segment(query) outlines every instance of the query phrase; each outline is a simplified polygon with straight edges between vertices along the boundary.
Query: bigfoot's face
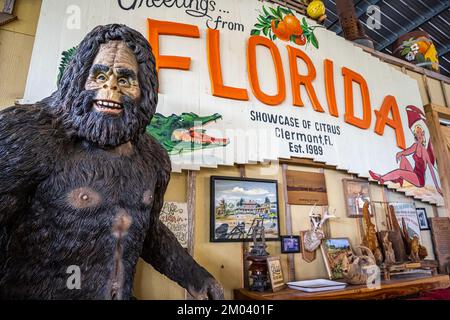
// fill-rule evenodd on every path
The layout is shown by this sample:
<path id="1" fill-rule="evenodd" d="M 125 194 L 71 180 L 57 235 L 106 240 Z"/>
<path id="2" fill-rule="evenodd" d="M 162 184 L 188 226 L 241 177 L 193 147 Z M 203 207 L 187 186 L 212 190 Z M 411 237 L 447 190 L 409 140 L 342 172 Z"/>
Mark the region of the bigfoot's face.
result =
<path id="1" fill-rule="evenodd" d="M 122 25 L 107 25 L 97 27 L 87 35 L 78 47 L 75 55 L 65 71 L 56 92 L 51 96 L 50 103 L 59 121 L 71 136 L 106 149 L 114 148 L 127 143 L 137 141 L 141 135 L 145 134 L 145 130 L 154 115 L 158 100 L 157 88 L 158 83 L 154 57 L 149 43 L 141 33 Z"/>
<path id="2" fill-rule="evenodd" d="M 95 95 L 92 104 L 92 111 L 108 117 L 121 117 L 124 112 L 132 112 L 124 109 L 128 107 L 124 100 L 136 103 L 139 101 L 141 94 L 138 78 L 139 67 L 134 54 L 122 41 L 111 41 L 100 46 L 99 51 L 95 59 L 85 86 L 86 90 L 94 91 Z"/>

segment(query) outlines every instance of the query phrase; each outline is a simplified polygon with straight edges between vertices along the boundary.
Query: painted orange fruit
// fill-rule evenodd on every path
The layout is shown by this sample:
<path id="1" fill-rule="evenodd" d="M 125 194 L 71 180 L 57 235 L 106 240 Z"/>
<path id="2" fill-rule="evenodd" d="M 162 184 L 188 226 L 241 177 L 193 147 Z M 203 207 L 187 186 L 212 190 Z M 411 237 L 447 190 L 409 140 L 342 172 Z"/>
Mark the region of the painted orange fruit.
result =
<path id="1" fill-rule="evenodd" d="M 418 48 L 419 46 L 419 52 L 423 53 L 424 54 L 428 51 L 429 47 L 429 44 L 427 42 L 423 41 L 419 41 L 418 43 L 417 41 Z"/>
<path id="2" fill-rule="evenodd" d="M 295 42 L 296 44 L 301 46 L 305 45 L 307 41 L 305 36 L 302 33 L 301 35 L 296 37 Z"/>
<path id="3" fill-rule="evenodd" d="M 290 34 L 287 28 L 287 26 L 285 22 L 281 21 L 278 24 L 278 26 L 276 26 L 275 20 L 272 20 L 271 25 L 273 33 L 280 39 L 284 41 L 288 41 L 290 38 Z"/>
<path id="4" fill-rule="evenodd" d="M 283 22 L 286 24 L 288 32 L 292 35 L 299 35 L 303 34 L 303 30 L 302 30 L 300 22 L 294 15 L 290 14 L 284 17 Z"/>

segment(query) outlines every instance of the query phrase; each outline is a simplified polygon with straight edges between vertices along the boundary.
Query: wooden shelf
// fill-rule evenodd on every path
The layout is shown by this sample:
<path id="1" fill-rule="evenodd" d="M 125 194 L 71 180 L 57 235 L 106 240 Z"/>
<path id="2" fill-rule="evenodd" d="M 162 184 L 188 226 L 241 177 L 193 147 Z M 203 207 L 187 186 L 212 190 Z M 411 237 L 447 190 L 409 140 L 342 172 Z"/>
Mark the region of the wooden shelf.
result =
<path id="1" fill-rule="evenodd" d="M 421 275 L 408 276 L 408 279 L 393 279 L 389 281 L 382 281 L 380 289 L 371 289 L 366 286 L 349 286 L 344 290 L 329 292 L 309 293 L 287 288 L 275 293 L 269 292 L 260 293 L 251 291 L 244 289 L 239 289 L 234 291 L 234 296 L 235 300 L 330 300 L 385 299 L 392 299 L 416 294 L 420 292 L 438 289 L 450 288 L 450 279 L 448 275 L 425 276 Z"/>

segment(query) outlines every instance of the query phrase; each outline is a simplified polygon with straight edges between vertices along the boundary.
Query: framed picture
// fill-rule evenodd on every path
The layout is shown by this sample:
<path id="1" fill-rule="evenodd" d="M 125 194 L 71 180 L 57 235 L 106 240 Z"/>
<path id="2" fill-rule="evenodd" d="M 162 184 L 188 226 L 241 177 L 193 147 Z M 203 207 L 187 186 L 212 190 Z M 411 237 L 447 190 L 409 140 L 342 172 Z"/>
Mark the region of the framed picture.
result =
<path id="1" fill-rule="evenodd" d="M 280 241 L 278 186 L 277 180 L 244 179 L 237 178 L 212 176 L 211 179 L 211 197 L 210 201 L 211 209 L 211 215 L 210 238 L 211 242 L 249 242 L 253 240 L 253 231 L 258 227 L 264 226 L 264 234 L 258 235 L 258 239 L 262 236 L 268 241 Z"/>
<path id="2" fill-rule="evenodd" d="M 296 253 L 300 253 L 301 250 L 300 245 L 300 237 L 298 236 L 281 236 L 281 252 L 287 254 Z"/>
<path id="3" fill-rule="evenodd" d="M 369 189 L 369 184 L 367 181 L 354 179 L 343 179 L 344 194 L 345 198 L 347 215 L 349 217 L 353 217 L 358 218 L 362 217 L 363 208 L 366 201 L 371 201 Z M 372 208 L 368 207 L 372 216 Z"/>
<path id="4" fill-rule="evenodd" d="M 426 212 L 426 209 L 424 208 L 416 208 L 417 217 L 420 229 L 421 230 L 430 230 L 430 229 Z"/>
<path id="5" fill-rule="evenodd" d="M 421 229 L 419 224 L 418 215 L 416 209 L 415 202 L 400 203 L 402 202 L 394 202 L 390 204 L 394 209 L 397 220 L 401 228 L 405 228 L 407 231 L 411 239 L 415 236 L 417 236 L 421 242 Z M 404 222 L 405 226 L 402 226 Z"/>
<path id="6" fill-rule="evenodd" d="M 284 288 L 285 288 L 284 276 L 283 275 L 281 261 L 280 257 L 269 257 L 267 259 L 268 271 L 271 284 L 271 285 L 273 292 L 276 292 Z"/>
<path id="7" fill-rule="evenodd" d="M 342 279 L 343 277 L 342 271 L 343 265 L 343 259 L 347 254 L 352 252 L 351 244 L 348 238 L 330 238 L 322 241 L 321 249 L 324 260 L 329 277 L 330 280 Z"/>

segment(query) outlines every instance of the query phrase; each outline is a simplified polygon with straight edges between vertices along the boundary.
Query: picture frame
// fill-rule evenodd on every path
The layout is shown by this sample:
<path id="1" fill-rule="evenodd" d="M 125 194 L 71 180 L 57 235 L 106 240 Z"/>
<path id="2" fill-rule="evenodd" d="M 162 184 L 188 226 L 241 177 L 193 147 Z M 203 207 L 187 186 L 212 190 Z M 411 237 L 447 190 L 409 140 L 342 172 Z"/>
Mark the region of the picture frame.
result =
<path id="1" fill-rule="evenodd" d="M 301 243 L 300 236 L 295 236 L 290 235 L 286 236 L 281 236 L 281 252 L 284 254 L 289 254 L 300 253 L 301 251 Z"/>
<path id="2" fill-rule="evenodd" d="M 351 244 L 349 238 L 331 238 L 323 240 L 321 246 L 321 250 L 327 271 L 330 280 L 335 280 L 343 278 L 342 269 L 342 264 L 344 256 L 349 253 L 353 252 Z"/>
<path id="3" fill-rule="evenodd" d="M 426 209 L 424 208 L 416 208 L 417 217 L 419 225 L 421 231 L 428 230 L 430 230 L 430 228 L 427 216 Z"/>
<path id="4" fill-rule="evenodd" d="M 362 214 L 364 205 L 366 201 L 371 203 L 370 186 L 368 181 L 357 179 L 342 179 L 343 184 L 345 201 L 346 207 L 347 217 L 354 218 L 362 218 Z M 369 210 L 372 217 L 373 215 L 373 211 L 370 205 Z"/>
<path id="5" fill-rule="evenodd" d="M 211 186 L 210 203 L 210 242 L 249 242 L 253 241 L 253 230 L 258 225 L 264 225 L 264 234 L 257 239 L 264 237 L 265 241 L 280 241 L 279 205 L 278 190 L 278 181 L 274 180 L 213 176 L 210 179 Z"/>
<path id="6" fill-rule="evenodd" d="M 396 218 L 398 223 L 402 229 L 406 227 L 408 234 L 411 239 L 415 236 L 419 237 L 419 241 L 422 241 L 421 230 L 416 209 L 416 206 L 414 202 L 393 202 L 389 204 L 394 208 Z M 402 224 L 405 223 L 405 226 Z"/>
<path id="7" fill-rule="evenodd" d="M 267 258 L 267 262 L 268 272 L 272 289 L 273 293 L 281 290 L 285 288 L 286 287 L 284 279 L 284 277 L 282 269 L 281 258 L 278 256 L 274 257 L 269 257 Z"/>

